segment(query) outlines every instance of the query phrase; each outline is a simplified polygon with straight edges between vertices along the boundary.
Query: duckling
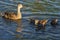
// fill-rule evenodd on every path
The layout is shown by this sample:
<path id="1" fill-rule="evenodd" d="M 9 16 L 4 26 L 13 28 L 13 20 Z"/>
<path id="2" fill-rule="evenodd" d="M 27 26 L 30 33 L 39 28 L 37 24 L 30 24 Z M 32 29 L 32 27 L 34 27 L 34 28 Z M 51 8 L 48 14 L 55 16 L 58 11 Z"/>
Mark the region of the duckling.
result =
<path id="1" fill-rule="evenodd" d="M 35 24 L 33 25 L 37 25 L 39 21 L 38 19 L 30 19 L 30 23 Z"/>
<path id="2" fill-rule="evenodd" d="M 58 19 L 53 19 L 51 22 L 51 24 L 52 26 L 57 25 Z"/>
<path id="3" fill-rule="evenodd" d="M 38 23 L 39 26 L 43 26 L 44 27 L 48 21 L 48 20 L 43 19 L 45 20 L 40 20 Z"/>
<path id="4" fill-rule="evenodd" d="M 35 19 L 30 18 L 29 22 L 30 20 L 30 23 L 34 23 Z"/>
<path id="5" fill-rule="evenodd" d="M 45 29 L 45 26 L 48 21 L 49 20 L 44 20 L 46 19 L 42 20 L 39 20 L 37 24 L 37 28 L 36 26 L 37 30 L 44 29 Z"/>

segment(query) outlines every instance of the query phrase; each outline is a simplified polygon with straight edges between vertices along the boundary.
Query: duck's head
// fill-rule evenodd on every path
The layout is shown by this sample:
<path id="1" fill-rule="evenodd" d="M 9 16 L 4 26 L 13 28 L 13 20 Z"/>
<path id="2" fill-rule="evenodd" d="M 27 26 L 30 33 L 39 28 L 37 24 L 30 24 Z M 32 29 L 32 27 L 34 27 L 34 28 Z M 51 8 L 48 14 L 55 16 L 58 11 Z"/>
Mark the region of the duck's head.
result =
<path id="1" fill-rule="evenodd" d="M 21 8 L 24 6 L 22 4 L 18 4 L 18 7 Z"/>

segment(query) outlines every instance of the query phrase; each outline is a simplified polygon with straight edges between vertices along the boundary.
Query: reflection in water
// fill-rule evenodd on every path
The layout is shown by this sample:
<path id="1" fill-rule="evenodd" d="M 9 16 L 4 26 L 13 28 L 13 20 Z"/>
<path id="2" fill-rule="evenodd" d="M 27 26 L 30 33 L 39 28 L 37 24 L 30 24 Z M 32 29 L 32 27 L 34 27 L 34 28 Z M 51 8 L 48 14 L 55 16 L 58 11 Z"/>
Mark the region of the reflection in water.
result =
<path id="1" fill-rule="evenodd" d="M 36 31 L 43 30 L 41 31 L 45 31 L 45 27 L 40 26 L 36 26 Z"/>
<path id="2" fill-rule="evenodd" d="M 17 39 L 21 38 L 22 35 L 20 33 L 22 30 L 22 20 L 17 20 L 15 21 L 17 24 L 17 26 L 16 30 L 17 34 L 14 36 L 16 36 L 16 40 Z"/>
<path id="3" fill-rule="evenodd" d="M 2 19 L 4 20 L 4 24 L 7 25 L 6 28 L 8 28 L 9 33 L 10 31 L 13 32 L 15 35 L 14 35 L 16 38 L 15 39 L 21 38 L 22 35 L 20 34 L 22 30 L 22 20 L 9 20 L 9 19 L 5 19 L 5 18 Z M 15 27 L 14 24 L 17 26 Z M 17 33 L 14 33 L 14 31 Z M 10 29 L 10 31 L 9 30 Z M 16 23 L 16 24 L 15 24 Z M 17 25 L 16 24 L 17 24 Z M 9 28 L 8 27 L 9 27 Z M 11 29 L 10 28 L 11 28 Z M 15 28 L 15 29 L 14 29 Z M 16 29 L 16 30 L 15 29 Z M 12 30 L 12 31 L 11 30 Z M 14 31 L 13 31 L 14 30 Z M 12 34 L 12 33 L 11 34 Z"/>
<path id="4" fill-rule="evenodd" d="M 17 23 L 17 27 L 16 32 L 21 32 L 22 30 L 21 31 L 22 24 L 22 20 L 17 20 L 16 23 Z"/>
<path id="5" fill-rule="evenodd" d="M 10 26 L 12 23 L 13 22 L 17 24 L 16 32 L 21 32 L 22 22 L 22 20 L 14 20 L 4 19 L 4 22 L 8 25 Z"/>

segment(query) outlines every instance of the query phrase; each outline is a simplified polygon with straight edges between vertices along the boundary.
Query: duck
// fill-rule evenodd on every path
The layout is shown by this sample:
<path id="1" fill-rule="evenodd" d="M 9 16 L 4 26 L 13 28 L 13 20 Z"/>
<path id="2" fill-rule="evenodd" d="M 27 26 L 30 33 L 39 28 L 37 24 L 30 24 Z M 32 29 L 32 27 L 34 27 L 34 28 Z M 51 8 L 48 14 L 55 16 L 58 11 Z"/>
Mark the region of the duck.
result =
<path id="1" fill-rule="evenodd" d="M 54 18 L 55 19 L 52 19 L 50 24 L 53 26 L 58 24 L 58 19 Z"/>
<path id="2" fill-rule="evenodd" d="M 15 20 L 22 19 L 22 15 L 20 11 L 20 9 L 24 6 L 22 4 L 18 4 L 17 7 L 17 14 L 13 13 L 15 12 L 8 13 L 10 12 L 5 12 L 4 16 L 2 17 L 9 19 Z"/>

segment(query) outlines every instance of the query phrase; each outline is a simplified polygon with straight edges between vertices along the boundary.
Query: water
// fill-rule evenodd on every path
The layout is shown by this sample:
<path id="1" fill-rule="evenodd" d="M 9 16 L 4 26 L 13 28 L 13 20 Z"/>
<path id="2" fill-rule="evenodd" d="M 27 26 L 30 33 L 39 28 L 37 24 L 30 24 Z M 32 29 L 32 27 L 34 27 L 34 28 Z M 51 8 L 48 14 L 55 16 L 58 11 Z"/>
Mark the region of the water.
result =
<path id="1" fill-rule="evenodd" d="M 18 20 L 14 21 L 2 18 L 1 16 L 0 19 L 0 40 L 60 40 L 60 25 L 55 26 L 57 27 L 52 27 L 50 24 L 50 22 L 48 22 L 45 29 L 41 29 L 37 31 L 36 30 L 36 26 L 29 23 L 30 22 L 26 20 L 29 18 L 33 18 L 40 19 L 47 19 L 51 20 L 53 18 L 57 18 L 59 20 L 58 23 L 59 25 L 60 23 L 60 4 L 59 6 L 60 2 L 59 4 L 60 1 L 58 0 L 39 0 L 41 1 L 37 0 L 39 1 L 33 0 L 34 1 L 30 0 L 0 0 L 0 10 L 2 13 L 8 10 L 9 11 L 11 11 L 16 12 L 17 4 L 18 3 L 20 3 L 24 5 L 24 6 L 21 10 L 23 18 L 21 19 L 23 20 Z M 42 5 L 38 5 L 36 6 L 34 2 L 35 2 L 35 1 L 40 3 Z M 41 6 L 41 8 L 38 7 Z M 49 5 L 48 6 L 48 4 L 49 4 Z M 43 8 L 42 9 L 42 7 L 43 7 Z"/>

